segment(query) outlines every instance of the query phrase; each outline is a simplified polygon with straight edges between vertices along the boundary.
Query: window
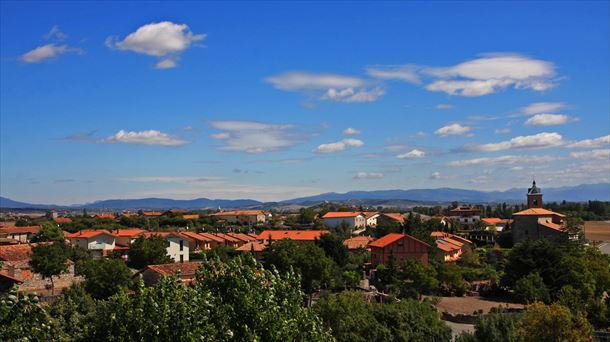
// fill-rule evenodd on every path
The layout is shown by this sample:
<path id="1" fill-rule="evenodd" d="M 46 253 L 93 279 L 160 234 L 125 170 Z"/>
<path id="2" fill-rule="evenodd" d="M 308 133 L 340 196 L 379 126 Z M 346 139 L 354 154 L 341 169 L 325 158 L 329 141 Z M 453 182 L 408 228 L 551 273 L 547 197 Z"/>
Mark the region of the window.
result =
<path id="1" fill-rule="evenodd" d="M 183 251 L 183 248 L 184 240 L 180 240 L 180 251 Z M 182 256 L 181 257 L 182 259 Z"/>

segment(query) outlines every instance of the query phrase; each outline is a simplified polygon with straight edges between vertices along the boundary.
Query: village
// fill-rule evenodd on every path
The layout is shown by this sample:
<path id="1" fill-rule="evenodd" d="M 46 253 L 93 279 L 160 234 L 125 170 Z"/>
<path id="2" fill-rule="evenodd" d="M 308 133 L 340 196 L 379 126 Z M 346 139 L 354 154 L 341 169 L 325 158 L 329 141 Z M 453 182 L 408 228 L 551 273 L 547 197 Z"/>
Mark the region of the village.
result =
<path id="1" fill-rule="evenodd" d="M 40 217 L 33 218 L 17 215 L 17 221 L 0 223 L 0 290 L 40 296 L 41 301 L 51 304 L 73 285 L 85 283 L 87 288 L 94 288 L 93 281 L 106 283 L 115 290 L 91 294 L 102 299 L 142 281 L 145 286 L 156 286 L 162 279 L 175 277 L 186 286 L 195 282 L 201 265 L 214 259 L 226 262 L 236 257 L 251 257 L 263 265 L 283 271 L 294 269 L 301 272 L 303 290 L 307 296 L 303 305 L 310 307 L 330 293 L 339 294 L 348 289 L 360 291 L 372 300 L 381 303 L 410 298 L 432 302 L 444 321 L 451 326 L 454 336 L 473 327 L 482 314 L 489 315 L 495 310 L 524 311 L 524 305 L 537 300 L 548 300 L 548 292 L 538 292 L 530 287 L 540 286 L 537 279 L 522 278 L 519 287 L 507 279 L 516 275 L 510 274 L 511 250 L 516 245 L 537 249 L 530 244 L 538 242 L 585 244 L 599 251 L 600 255 L 610 255 L 610 223 L 601 221 L 583 222 L 544 208 L 542 191 L 534 181 L 526 195 L 526 204 L 515 207 L 509 218 L 484 215 L 485 207 L 456 203 L 446 208 L 428 208 L 428 214 L 413 211 L 405 212 L 372 211 L 368 208 L 344 208 L 340 211 L 306 208 L 295 214 L 253 210 L 193 211 L 170 209 L 164 211 L 106 212 L 70 216 L 53 210 Z M 51 261 L 33 262 L 42 249 L 62 244 L 73 251 L 63 255 L 64 268 L 48 269 Z M 116 260 L 121 266 L 100 275 L 92 271 L 95 260 Z M 118 270 L 126 270 L 122 279 L 103 279 Z M 586 226 L 590 227 L 591 236 L 585 237 Z"/>

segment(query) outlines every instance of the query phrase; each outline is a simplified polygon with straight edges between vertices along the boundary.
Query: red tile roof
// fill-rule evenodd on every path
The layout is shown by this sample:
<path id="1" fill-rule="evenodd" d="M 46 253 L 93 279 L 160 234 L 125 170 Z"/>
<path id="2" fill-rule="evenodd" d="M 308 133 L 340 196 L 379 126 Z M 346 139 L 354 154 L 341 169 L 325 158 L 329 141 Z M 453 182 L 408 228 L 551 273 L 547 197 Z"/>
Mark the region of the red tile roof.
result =
<path id="1" fill-rule="evenodd" d="M 371 241 L 375 240 L 371 237 L 365 236 L 359 236 L 351 238 L 350 238 L 343 241 L 343 243 L 349 250 L 353 250 L 361 248 L 366 248 Z"/>
<path id="2" fill-rule="evenodd" d="M 437 247 L 443 251 L 448 252 L 452 252 L 457 251 L 461 249 L 461 247 L 450 242 L 444 239 L 439 239 L 435 241 Z"/>
<path id="3" fill-rule="evenodd" d="M 554 223 L 549 219 L 545 218 L 539 218 L 538 221 L 538 223 L 546 227 L 559 231 L 563 232 L 564 230 L 562 225 Z"/>
<path id="4" fill-rule="evenodd" d="M 458 235 L 453 234 L 444 232 L 436 231 L 435 231 L 430 234 L 433 238 L 449 240 L 449 239 L 457 243 L 461 246 L 464 244 L 471 244 L 473 243 L 469 240 Z"/>
<path id="5" fill-rule="evenodd" d="M 265 215 L 265 212 L 262 210 L 242 210 L 240 211 L 226 211 L 210 214 L 210 216 L 244 216 L 261 215 Z"/>
<path id="6" fill-rule="evenodd" d="M 67 217 L 58 217 L 53 219 L 53 221 L 56 223 L 71 223 L 73 220 L 71 218 Z"/>
<path id="7" fill-rule="evenodd" d="M 379 213 L 377 212 L 361 212 L 361 214 L 366 218 L 364 219 L 368 219 L 375 216 L 375 215 L 379 215 Z"/>
<path id="8" fill-rule="evenodd" d="M 0 272 L 0 277 L 3 277 L 8 279 L 13 282 L 20 283 L 21 283 L 24 281 L 20 279 L 9 275 L 9 274 L 2 272 Z"/>
<path id="9" fill-rule="evenodd" d="M 154 265 L 149 265 L 145 268 L 155 272 L 163 276 L 169 276 L 180 272 L 182 276 L 194 275 L 201 264 L 201 262 L 186 262 L 184 263 L 174 263 Z"/>
<path id="10" fill-rule="evenodd" d="M 245 244 L 235 249 L 238 251 L 245 252 L 253 251 L 256 252 L 260 252 L 264 251 L 267 247 L 263 244 L 256 241 L 252 241 Z"/>
<path id="11" fill-rule="evenodd" d="M 154 216 L 152 217 L 161 216 L 162 214 L 162 213 L 157 211 L 147 211 L 142 213 L 142 216 Z"/>
<path id="12" fill-rule="evenodd" d="M 111 236 L 116 237 L 116 235 L 106 230 L 82 230 L 77 232 L 73 233 L 64 232 L 64 237 L 67 238 L 91 238 L 103 234 Z"/>
<path id="13" fill-rule="evenodd" d="M 126 217 L 135 217 L 140 216 L 136 213 L 122 213 L 121 216 Z"/>
<path id="14" fill-rule="evenodd" d="M 386 217 L 390 219 L 398 222 L 402 224 L 405 220 L 405 218 L 402 214 L 398 213 L 382 213 L 381 215 Z"/>
<path id="15" fill-rule="evenodd" d="M 251 236 L 246 234 L 240 233 L 228 233 L 228 235 L 235 238 L 245 242 L 256 241 L 257 241 L 257 238 Z"/>
<path id="16" fill-rule="evenodd" d="M 273 241 L 278 240 L 287 239 L 299 241 L 312 241 L 319 240 L 321 235 L 330 232 L 326 230 L 265 230 L 258 235 L 258 239 L 262 240 L 266 243 L 270 239 Z"/>
<path id="17" fill-rule="evenodd" d="M 499 218 L 482 218 L 481 221 L 485 222 L 487 224 L 491 225 L 495 225 L 499 223 L 503 222 L 503 220 Z"/>
<path id="18" fill-rule="evenodd" d="M 207 239 L 206 241 L 212 241 L 220 243 L 224 243 L 225 241 L 224 239 L 213 234 L 209 233 L 199 233 L 199 235 Z"/>
<path id="19" fill-rule="evenodd" d="M 144 238 L 149 238 L 153 236 L 159 236 L 165 238 L 172 236 L 187 240 L 191 238 L 178 232 L 150 232 L 146 231 L 146 232 L 140 234 L 140 235 L 146 237 Z"/>
<path id="20" fill-rule="evenodd" d="M 322 216 L 323 219 L 332 218 L 340 218 L 355 217 L 360 215 L 365 216 L 360 212 L 329 212 Z"/>
<path id="21" fill-rule="evenodd" d="M 427 247 L 431 247 L 428 244 L 409 235 L 405 234 L 394 233 L 390 233 L 377 240 L 374 241 L 369 244 L 370 247 L 376 247 L 383 248 L 390 245 L 399 240 L 406 237 L 407 238 L 418 242 L 427 246 Z"/>
<path id="22" fill-rule="evenodd" d="M 11 234 L 20 234 L 27 233 L 36 234 L 40 231 L 41 227 L 39 226 L 24 226 L 22 227 L 14 227 L 0 228 L 0 233 Z"/>
<path id="23" fill-rule="evenodd" d="M 32 247 L 37 244 L 20 244 L 18 245 L 6 245 L 0 246 L 0 260 L 7 261 L 28 261 L 31 259 Z"/>
<path id="24" fill-rule="evenodd" d="M 197 214 L 185 214 L 181 216 L 183 217 L 181 218 L 186 219 L 199 219 L 200 216 Z"/>
<path id="25" fill-rule="evenodd" d="M 561 217 L 565 217 L 565 215 L 548 210 L 541 208 L 531 208 L 515 213 L 513 213 L 513 216 L 546 216 L 553 215 Z"/>
<path id="26" fill-rule="evenodd" d="M 169 213 L 180 214 L 186 213 L 187 211 L 188 210 L 180 209 L 172 209 L 168 210 Z"/>
<path id="27" fill-rule="evenodd" d="M 148 232 L 148 231 L 143 229 L 137 228 L 130 228 L 128 229 L 118 229 L 111 232 L 114 234 L 120 237 L 137 237 L 137 235 Z"/>
<path id="28" fill-rule="evenodd" d="M 224 239 L 226 241 L 232 242 L 234 243 L 238 243 L 243 242 L 239 239 L 234 237 L 227 234 L 221 233 L 215 233 L 214 236 Z"/>
<path id="29" fill-rule="evenodd" d="M 98 218 L 109 219 L 113 219 L 116 217 L 112 214 L 108 213 L 99 213 L 101 214 L 97 214 L 93 217 Z"/>

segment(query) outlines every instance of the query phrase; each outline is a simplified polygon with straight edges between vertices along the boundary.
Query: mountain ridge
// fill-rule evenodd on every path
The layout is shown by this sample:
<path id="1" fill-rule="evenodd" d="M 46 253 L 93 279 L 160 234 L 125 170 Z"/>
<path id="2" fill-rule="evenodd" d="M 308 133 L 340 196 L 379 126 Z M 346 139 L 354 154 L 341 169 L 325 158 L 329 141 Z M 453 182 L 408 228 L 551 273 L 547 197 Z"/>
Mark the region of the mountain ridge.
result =
<path id="1" fill-rule="evenodd" d="M 62 209 L 78 209 L 82 208 L 93 209 L 165 209 L 174 208 L 181 209 L 224 208 L 239 208 L 266 205 L 277 203 L 283 205 L 313 203 L 325 201 L 352 201 L 357 200 L 361 202 L 372 201 L 395 200 L 428 203 L 445 203 L 454 201 L 472 203 L 515 202 L 525 202 L 527 188 L 514 188 L 503 191 L 483 191 L 445 187 L 433 189 L 413 189 L 403 190 L 399 189 L 364 191 L 351 191 L 344 193 L 330 192 L 317 195 L 296 198 L 275 202 L 265 202 L 249 199 L 238 199 L 234 200 L 199 198 L 186 200 L 180 200 L 160 198 L 122 199 L 102 200 L 88 203 L 71 205 L 37 204 L 16 201 L 0 196 L 0 208 Z M 574 202 L 581 202 L 591 200 L 610 201 L 610 183 L 598 183 L 572 186 L 542 189 L 545 202 L 559 202 L 564 200 Z"/>

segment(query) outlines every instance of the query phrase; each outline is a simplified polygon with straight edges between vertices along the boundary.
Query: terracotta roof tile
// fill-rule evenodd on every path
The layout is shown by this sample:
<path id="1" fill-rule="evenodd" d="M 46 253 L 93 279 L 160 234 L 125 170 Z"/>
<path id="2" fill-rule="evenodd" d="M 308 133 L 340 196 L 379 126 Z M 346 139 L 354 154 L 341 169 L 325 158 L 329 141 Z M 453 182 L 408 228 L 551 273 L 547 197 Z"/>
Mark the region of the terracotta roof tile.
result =
<path id="1" fill-rule="evenodd" d="M 263 244 L 256 241 L 252 241 L 245 244 L 235 249 L 238 251 L 245 252 L 252 251 L 256 252 L 260 252 L 264 251 L 267 247 Z"/>
<path id="2" fill-rule="evenodd" d="M 398 222 L 402 224 L 405 220 L 405 218 L 402 214 L 398 213 L 382 213 L 381 215 L 390 219 Z"/>
<path id="3" fill-rule="evenodd" d="M 330 218 L 340 218 L 355 217 L 360 215 L 365 216 L 360 212 L 329 212 L 322 216 L 323 219 Z"/>
<path id="4" fill-rule="evenodd" d="M 7 261 L 28 261 L 31 259 L 32 247 L 37 244 L 20 244 L 18 245 L 8 245 L 0 246 L 0 260 Z"/>
<path id="5" fill-rule="evenodd" d="M 0 233 L 11 234 L 19 234 L 28 233 L 35 234 L 39 232 L 41 228 L 40 226 L 24 226 L 22 227 L 14 227 L 0 228 Z"/>
<path id="6" fill-rule="evenodd" d="M 86 239 L 93 237 L 103 234 L 109 235 L 115 237 L 116 237 L 116 235 L 106 230 L 83 230 L 73 233 L 64 232 L 64 237 L 67 238 L 88 238 Z"/>
<path id="7" fill-rule="evenodd" d="M 210 216 L 242 216 L 261 215 L 265 215 L 265 212 L 262 210 L 241 210 L 239 211 L 226 211 L 210 214 Z"/>
<path id="8" fill-rule="evenodd" d="M 387 246 L 401 239 L 406 237 L 407 238 L 416 241 L 429 247 L 430 247 L 428 244 L 409 235 L 405 234 L 394 233 L 390 233 L 377 240 L 374 241 L 369 244 L 370 247 L 377 247 L 382 248 Z"/>
<path id="9" fill-rule="evenodd" d="M 149 231 L 143 229 L 137 228 L 130 228 L 128 229 L 120 229 L 112 231 L 113 234 L 120 237 L 135 237 L 140 234 L 148 232 Z"/>
<path id="10" fill-rule="evenodd" d="M 544 216 L 553 215 L 561 217 L 565 217 L 565 215 L 548 210 L 541 208 L 531 208 L 515 213 L 513 213 L 513 216 Z"/>
<path id="11" fill-rule="evenodd" d="M 258 235 L 258 239 L 262 240 L 266 243 L 270 239 L 273 241 L 287 239 L 299 241 L 312 241 L 319 240 L 322 234 L 328 233 L 328 230 L 265 230 Z"/>
<path id="12" fill-rule="evenodd" d="M 162 213 L 157 211 L 147 211 L 142 213 L 142 216 L 149 216 L 154 217 L 163 215 L 162 214 Z"/>
<path id="13" fill-rule="evenodd" d="M 365 236 L 359 236 L 351 238 L 350 238 L 343 241 L 343 243 L 349 250 L 353 250 L 361 248 L 366 248 L 371 241 L 375 240 L 371 237 Z"/>
<path id="14" fill-rule="evenodd" d="M 163 276 L 169 276 L 180 272 L 182 276 L 194 276 L 197 270 L 202 263 L 200 262 L 187 262 L 183 263 L 174 263 L 154 265 L 149 265 L 145 268 L 155 272 Z"/>

